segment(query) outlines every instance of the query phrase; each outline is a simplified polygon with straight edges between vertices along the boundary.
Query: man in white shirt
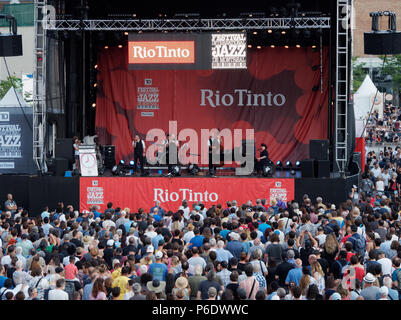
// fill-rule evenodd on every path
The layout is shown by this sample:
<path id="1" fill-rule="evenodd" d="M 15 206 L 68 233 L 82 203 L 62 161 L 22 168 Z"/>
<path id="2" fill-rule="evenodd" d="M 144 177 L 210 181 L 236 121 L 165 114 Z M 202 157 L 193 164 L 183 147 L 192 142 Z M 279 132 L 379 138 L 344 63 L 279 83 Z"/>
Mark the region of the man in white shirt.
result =
<path id="1" fill-rule="evenodd" d="M 189 209 L 187 200 L 184 199 L 182 202 L 182 206 L 179 207 L 179 210 L 182 210 L 184 212 L 183 217 L 184 215 L 184 219 L 189 220 L 190 216 L 190 207 Z"/>
<path id="2" fill-rule="evenodd" d="M 371 171 L 373 175 L 375 178 L 376 180 L 380 175 L 381 177 L 381 169 L 378 162 L 376 162 L 373 169 L 371 169 Z"/>
<path id="3" fill-rule="evenodd" d="M 48 296 L 48 300 L 69 300 L 69 298 L 68 293 L 64 291 L 65 285 L 65 281 L 64 279 L 60 279 L 56 281 L 56 289 L 50 290 Z"/>
<path id="4" fill-rule="evenodd" d="M 385 257 L 385 253 L 384 251 L 379 249 L 380 250 L 377 250 L 378 259 L 377 262 L 381 264 L 382 268 L 382 276 L 387 275 L 391 276 L 393 271 L 392 262 L 390 259 Z"/>

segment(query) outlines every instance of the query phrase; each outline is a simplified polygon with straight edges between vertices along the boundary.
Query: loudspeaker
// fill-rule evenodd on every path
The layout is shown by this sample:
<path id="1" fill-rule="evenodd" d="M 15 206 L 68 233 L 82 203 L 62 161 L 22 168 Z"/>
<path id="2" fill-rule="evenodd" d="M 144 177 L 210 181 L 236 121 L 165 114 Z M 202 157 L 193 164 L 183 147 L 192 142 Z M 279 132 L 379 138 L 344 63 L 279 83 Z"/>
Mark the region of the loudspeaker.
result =
<path id="1" fill-rule="evenodd" d="M 58 176 L 64 176 L 66 170 L 67 172 L 68 168 L 68 160 L 64 158 L 56 158 L 54 159 L 55 167 L 55 175 Z"/>
<path id="2" fill-rule="evenodd" d="M 17 56 L 21 56 L 22 54 L 22 36 L 20 35 L 0 35 L 0 56 L 2 57 Z"/>
<path id="3" fill-rule="evenodd" d="M 301 161 L 301 174 L 303 178 L 314 178 L 315 176 L 314 164 L 315 160 L 313 159 L 307 159 Z"/>
<path id="4" fill-rule="evenodd" d="M 116 165 L 115 154 L 115 146 L 113 145 L 105 145 L 104 147 L 103 145 L 104 159 L 104 164 L 105 168 L 110 169 L 111 169 Z"/>
<path id="5" fill-rule="evenodd" d="M 63 158 L 67 159 L 70 163 L 74 162 L 74 153 L 73 142 L 72 138 L 61 138 L 55 140 L 55 158 Z"/>
<path id="6" fill-rule="evenodd" d="M 349 165 L 349 169 L 350 175 L 355 175 L 361 173 L 362 164 L 362 160 L 361 153 L 359 152 L 354 152 L 353 155 L 352 160 Z"/>
<path id="7" fill-rule="evenodd" d="M 329 160 L 329 140 L 310 140 L 309 151 L 310 157 L 311 159 L 320 160 Z"/>
<path id="8" fill-rule="evenodd" d="M 368 32 L 364 33 L 364 54 L 380 55 L 391 54 L 389 55 L 396 54 L 401 54 L 401 32 L 389 31 L 379 31 L 375 32 Z"/>
<path id="9" fill-rule="evenodd" d="M 328 160 L 318 160 L 316 161 L 315 162 L 315 177 L 318 178 L 330 178 L 330 161 Z"/>

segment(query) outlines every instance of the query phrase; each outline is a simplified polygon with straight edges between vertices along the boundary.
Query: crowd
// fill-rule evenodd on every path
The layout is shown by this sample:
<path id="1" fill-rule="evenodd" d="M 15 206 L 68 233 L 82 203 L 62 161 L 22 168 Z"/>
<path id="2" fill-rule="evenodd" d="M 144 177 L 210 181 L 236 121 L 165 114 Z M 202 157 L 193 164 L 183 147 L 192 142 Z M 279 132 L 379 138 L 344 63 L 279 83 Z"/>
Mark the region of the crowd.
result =
<path id="1" fill-rule="evenodd" d="M 400 142 L 401 130 L 400 126 L 401 122 L 401 108 L 388 103 L 384 108 L 383 113 L 383 118 L 380 118 L 377 110 L 374 111 L 367 120 L 366 131 L 366 136 L 368 142 L 377 144 L 395 142 Z"/>
<path id="2" fill-rule="evenodd" d="M 400 200 L 393 195 L 368 194 L 355 187 L 343 204 L 326 203 L 323 198 L 311 199 L 305 194 L 301 203 L 259 199 L 242 204 L 232 201 L 207 208 L 200 202 L 189 206 L 185 199 L 176 212 L 165 211 L 158 201 L 152 208 L 131 212 L 130 208 L 120 208 L 109 203 L 103 213 L 94 205 L 89 212 L 79 212 L 70 205 L 65 206 L 61 201 L 55 210 L 46 209 L 38 216 L 31 218 L 28 211 L 18 206 L 12 195 L 8 195 L 1 216 L 0 299 L 5 300 L 309 300 L 399 300 L 401 291 Z"/>

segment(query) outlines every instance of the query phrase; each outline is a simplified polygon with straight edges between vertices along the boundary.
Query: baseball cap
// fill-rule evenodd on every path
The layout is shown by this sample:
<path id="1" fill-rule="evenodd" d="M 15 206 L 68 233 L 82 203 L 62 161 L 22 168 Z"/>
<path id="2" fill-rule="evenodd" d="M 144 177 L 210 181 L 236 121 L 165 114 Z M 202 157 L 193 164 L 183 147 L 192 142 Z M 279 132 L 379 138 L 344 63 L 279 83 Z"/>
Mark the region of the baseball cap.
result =
<path id="1" fill-rule="evenodd" d="M 356 189 L 359 188 L 355 185 L 351 186 Z"/>
<path id="2" fill-rule="evenodd" d="M 107 241 L 107 246 L 113 246 L 114 244 L 114 240 L 111 239 Z"/>
<path id="3" fill-rule="evenodd" d="M 155 254 L 156 259 L 161 259 L 163 256 L 163 252 L 159 251 Z"/>
<path id="4" fill-rule="evenodd" d="M 147 248 L 146 252 L 149 253 L 153 253 L 154 251 L 154 247 L 151 245 L 150 244 Z"/>
<path id="5" fill-rule="evenodd" d="M 141 285 L 138 283 L 134 283 L 132 287 L 132 288 L 135 293 L 139 293 L 141 290 Z"/>

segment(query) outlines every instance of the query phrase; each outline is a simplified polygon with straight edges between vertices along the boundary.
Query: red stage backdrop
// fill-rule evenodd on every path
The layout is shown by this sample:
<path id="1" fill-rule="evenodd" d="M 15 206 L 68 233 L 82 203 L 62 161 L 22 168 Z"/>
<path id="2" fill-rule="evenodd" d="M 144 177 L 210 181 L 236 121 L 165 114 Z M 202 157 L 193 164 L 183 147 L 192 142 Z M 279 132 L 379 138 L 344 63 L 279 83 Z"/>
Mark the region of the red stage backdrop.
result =
<path id="1" fill-rule="evenodd" d="M 128 48 L 102 49 L 98 59 L 98 92 L 96 108 L 96 132 L 102 145 L 116 145 L 116 161 L 132 159 L 132 139 L 137 132 L 144 139 L 149 129 L 158 128 L 168 132 L 169 121 L 177 121 L 179 131 L 185 128 L 191 128 L 200 133 L 201 129 L 254 129 L 257 146 L 266 142 L 271 159 L 295 162 L 309 157 L 309 139 L 327 139 L 328 101 L 328 48 L 323 49 L 323 92 L 321 92 L 320 51 L 313 52 L 312 48 L 278 48 L 248 49 L 248 70 L 168 70 L 128 71 Z M 320 87 L 317 91 L 311 90 L 316 86 Z M 225 145 L 226 149 L 233 147 Z"/>
<path id="2" fill-rule="evenodd" d="M 191 206 L 194 202 L 200 201 L 207 207 L 219 203 L 224 206 L 226 201 L 237 200 L 240 205 L 251 199 L 254 203 L 257 198 L 278 199 L 285 201 L 292 201 L 295 196 L 295 190 L 294 179 L 265 179 L 243 178 L 239 179 L 227 178 L 201 178 L 197 179 L 191 178 L 179 178 L 175 179 L 159 178 L 145 178 L 99 177 L 87 178 L 80 178 L 80 211 L 87 210 L 93 205 L 99 205 L 102 211 L 106 210 L 106 205 L 110 201 L 116 206 L 123 208 L 128 207 L 133 211 L 143 208 L 146 212 L 152 207 L 155 200 L 159 200 L 162 204 L 163 209 L 177 211 L 185 198 Z"/>

